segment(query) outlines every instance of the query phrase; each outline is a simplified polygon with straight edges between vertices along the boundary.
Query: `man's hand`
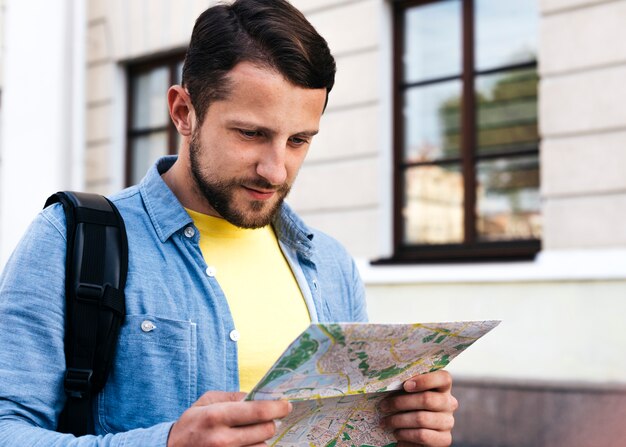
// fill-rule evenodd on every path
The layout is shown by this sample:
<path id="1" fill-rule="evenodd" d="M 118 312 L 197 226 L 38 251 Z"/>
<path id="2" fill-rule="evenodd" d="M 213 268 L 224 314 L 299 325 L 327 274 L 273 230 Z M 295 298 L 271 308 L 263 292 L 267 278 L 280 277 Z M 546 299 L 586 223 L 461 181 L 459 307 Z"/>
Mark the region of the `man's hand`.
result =
<path id="1" fill-rule="evenodd" d="M 398 441 L 397 447 L 419 446 L 430 447 L 446 447 L 452 443 L 451 430 L 454 424 L 453 412 L 459 407 L 457 401 L 451 394 L 452 380 L 450 374 L 445 371 L 437 371 L 412 377 L 404 383 L 405 393 L 394 395 L 383 400 L 380 405 L 381 410 L 388 415 L 382 419 L 382 424 L 387 428 L 393 430 L 395 436 Z"/>
<path id="2" fill-rule="evenodd" d="M 258 401 L 246 402 L 242 401 L 245 393 L 212 391 L 204 394 L 193 406 L 183 413 L 179 420 L 173 426 L 169 435 L 167 447 L 182 447 L 186 446 L 201 447 L 218 447 L 265 446 L 264 441 L 268 440 L 274 436 L 276 428 L 274 420 L 282 418 L 289 414 L 292 408 L 291 404 L 286 401 Z"/>

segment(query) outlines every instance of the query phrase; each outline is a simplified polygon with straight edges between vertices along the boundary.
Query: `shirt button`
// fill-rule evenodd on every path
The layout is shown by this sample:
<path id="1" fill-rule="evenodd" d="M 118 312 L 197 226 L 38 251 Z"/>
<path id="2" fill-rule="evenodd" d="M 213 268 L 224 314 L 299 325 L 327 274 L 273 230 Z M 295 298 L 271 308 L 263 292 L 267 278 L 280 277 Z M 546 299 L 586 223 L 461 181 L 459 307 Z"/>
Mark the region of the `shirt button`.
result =
<path id="1" fill-rule="evenodd" d="M 184 235 L 188 238 L 192 238 L 195 234 L 195 230 L 193 227 L 189 226 L 187 227 L 186 227 L 184 231 Z"/>
<path id="2" fill-rule="evenodd" d="M 141 330 L 144 332 L 149 332 L 153 331 L 156 327 L 152 322 L 148 320 L 144 320 L 141 324 Z"/>
<path id="3" fill-rule="evenodd" d="M 230 339 L 233 341 L 237 342 L 240 338 L 240 333 L 236 330 L 232 330 L 229 335 Z"/>
<path id="4" fill-rule="evenodd" d="M 206 268 L 206 272 L 207 276 L 212 277 L 214 277 L 216 274 L 216 268 L 211 266 L 209 266 Z"/>

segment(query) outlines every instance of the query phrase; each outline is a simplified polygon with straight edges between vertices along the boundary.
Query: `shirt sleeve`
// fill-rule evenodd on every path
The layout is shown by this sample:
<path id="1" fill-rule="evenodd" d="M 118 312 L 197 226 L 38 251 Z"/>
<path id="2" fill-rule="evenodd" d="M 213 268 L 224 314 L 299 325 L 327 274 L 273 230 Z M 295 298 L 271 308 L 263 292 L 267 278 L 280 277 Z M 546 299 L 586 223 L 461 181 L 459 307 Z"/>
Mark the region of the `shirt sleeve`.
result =
<path id="1" fill-rule="evenodd" d="M 353 259 L 351 259 L 352 277 L 352 292 L 350 295 L 352 299 L 352 313 L 354 322 L 368 322 L 368 317 L 366 305 L 366 297 L 365 288 L 357 267 Z"/>
<path id="2" fill-rule="evenodd" d="M 0 422 L 0 445 L 4 447 L 29 447 L 33 446 L 60 447 L 141 447 L 149 446 L 166 447 L 168 435 L 173 423 L 162 423 L 146 429 L 136 429 L 121 433 L 98 436 L 89 435 L 77 438 L 72 435 L 59 433 L 29 425 L 19 421 L 2 418 Z"/>
<path id="3" fill-rule="evenodd" d="M 86 436 L 77 438 L 72 435 L 58 433 L 54 431 L 65 400 L 63 381 L 65 369 L 64 338 L 65 282 L 65 219 L 60 205 L 56 205 L 45 210 L 35 219 L 10 258 L 0 278 L 0 376 L 0 447 L 53 446 L 165 446 L 172 423 L 159 424 L 149 428 L 102 436 Z"/>

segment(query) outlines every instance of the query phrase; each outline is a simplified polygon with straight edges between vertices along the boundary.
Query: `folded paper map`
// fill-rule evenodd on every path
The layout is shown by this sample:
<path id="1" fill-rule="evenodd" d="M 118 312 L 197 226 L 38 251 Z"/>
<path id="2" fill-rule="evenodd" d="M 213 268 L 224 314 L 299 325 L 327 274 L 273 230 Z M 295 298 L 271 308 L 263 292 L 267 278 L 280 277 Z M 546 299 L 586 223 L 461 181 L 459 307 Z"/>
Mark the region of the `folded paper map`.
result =
<path id="1" fill-rule="evenodd" d="M 388 447 L 396 445 L 392 434 L 379 426 L 378 402 L 390 393 L 401 390 L 403 382 L 413 376 L 443 368 L 456 356 L 497 325 L 500 321 L 470 321 L 464 322 L 405 324 L 380 324 L 358 323 L 312 324 L 292 343 L 250 393 L 246 396 L 246 400 L 291 400 L 294 410 L 285 418 L 268 445 L 284 447 Z"/>

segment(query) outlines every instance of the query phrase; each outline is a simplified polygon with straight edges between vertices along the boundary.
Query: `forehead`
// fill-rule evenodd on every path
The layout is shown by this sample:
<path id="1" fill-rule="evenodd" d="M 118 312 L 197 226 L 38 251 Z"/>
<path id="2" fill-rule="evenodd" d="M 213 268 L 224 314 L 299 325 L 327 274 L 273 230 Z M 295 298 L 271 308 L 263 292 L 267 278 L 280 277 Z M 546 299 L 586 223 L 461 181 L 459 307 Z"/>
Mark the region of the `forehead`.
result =
<path id="1" fill-rule="evenodd" d="M 229 93 L 224 99 L 215 102 L 209 106 L 208 113 L 214 116 L 218 115 L 223 119 L 227 118 L 248 121 L 267 127 L 288 127 L 291 131 L 295 127 L 307 126 L 317 128 L 326 100 L 326 89 L 312 89 L 296 86 L 274 69 L 253 64 L 249 62 L 242 62 L 234 67 L 227 75 Z"/>

